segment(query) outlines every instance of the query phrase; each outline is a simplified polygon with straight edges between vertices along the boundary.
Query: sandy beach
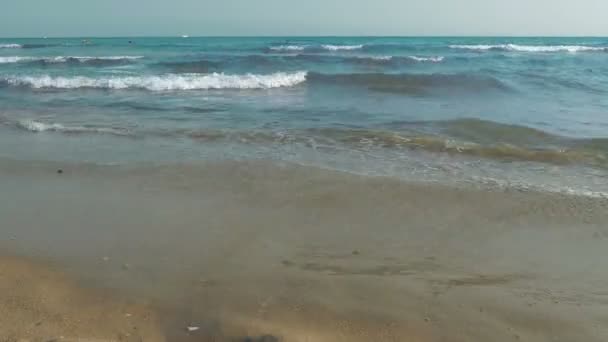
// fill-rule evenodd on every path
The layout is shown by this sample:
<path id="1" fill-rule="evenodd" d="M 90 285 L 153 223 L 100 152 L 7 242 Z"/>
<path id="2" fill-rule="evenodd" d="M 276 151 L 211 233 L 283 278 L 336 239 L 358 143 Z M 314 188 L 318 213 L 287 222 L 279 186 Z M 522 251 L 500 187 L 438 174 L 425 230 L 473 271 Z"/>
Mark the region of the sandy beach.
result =
<path id="1" fill-rule="evenodd" d="M 607 341 L 608 337 L 608 274 L 604 263 L 608 238 L 608 203 L 605 199 L 496 189 L 455 188 L 429 183 L 408 183 L 392 179 L 361 176 L 283 163 L 265 162 L 211 162 L 196 164 L 111 166 L 10 160 L 2 159 L 0 165 L 0 341 L 370 341 Z"/>
<path id="2" fill-rule="evenodd" d="M 60 272 L 47 265 L 39 264 L 30 260 L 1 256 L 0 261 L 0 318 L 0 340 L 5 341 L 137 341 L 165 341 L 164 335 L 159 325 L 157 314 L 144 303 L 128 300 L 117 300 L 105 291 L 87 289 L 76 284 Z"/>

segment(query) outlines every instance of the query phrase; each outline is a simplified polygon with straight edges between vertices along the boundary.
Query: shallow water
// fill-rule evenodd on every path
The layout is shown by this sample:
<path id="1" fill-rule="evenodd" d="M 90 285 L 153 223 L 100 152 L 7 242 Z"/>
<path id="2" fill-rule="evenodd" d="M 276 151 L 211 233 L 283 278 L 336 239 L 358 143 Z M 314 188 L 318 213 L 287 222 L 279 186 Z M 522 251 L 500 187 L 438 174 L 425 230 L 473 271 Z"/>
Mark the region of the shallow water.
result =
<path id="1" fill-rule="evenodd" d="M 455 183 L 515 184 L 520 187 L 599 195 L 607 193 L 608 132 L 608 40 L 600 38 L 299 38 L 186 38 L 40 39 L 3 39 L 0 43 L 0 141 L 3 146 L 0 156 L 19 159 L 83 161 L 106 163 L 260 159 L 282 160 L 366 174 L 380 174 L 423 181 L 449 180 Z"/>

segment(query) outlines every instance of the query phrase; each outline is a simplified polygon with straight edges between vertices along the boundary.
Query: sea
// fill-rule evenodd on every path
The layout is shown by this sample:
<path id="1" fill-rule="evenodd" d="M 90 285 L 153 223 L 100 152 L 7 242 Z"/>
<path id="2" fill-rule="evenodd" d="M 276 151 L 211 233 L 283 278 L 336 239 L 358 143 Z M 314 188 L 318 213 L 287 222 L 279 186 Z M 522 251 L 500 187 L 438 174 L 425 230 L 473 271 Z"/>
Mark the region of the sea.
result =
<path id="1" fill-rule="evenodd" d="M 184 37 L 0 39 L 0 158 L 7 160 L 29 160 L 110 165 L 192 163 L 222 160 L 291 163 L 372 176 L 460 186 L 557 192 L 598 197 L 608 196 L 608 38 L 378 37 Z"/>

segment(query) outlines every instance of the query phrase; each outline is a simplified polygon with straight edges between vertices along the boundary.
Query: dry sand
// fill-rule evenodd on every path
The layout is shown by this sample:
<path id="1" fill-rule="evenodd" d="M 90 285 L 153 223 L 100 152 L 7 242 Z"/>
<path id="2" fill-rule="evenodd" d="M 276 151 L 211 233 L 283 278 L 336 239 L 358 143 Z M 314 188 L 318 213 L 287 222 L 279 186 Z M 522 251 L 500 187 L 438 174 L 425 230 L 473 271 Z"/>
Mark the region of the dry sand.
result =
<path id="1" fill-rule="evenodd" d="M 0 341 L 80 341 L 85 342 L 92 341 L 165 341 L 156 313 L 145 304 L 116 299 L 104 292 L 87 289 L 77 285 L 63 274 L 46 265 L 37 264 L 26 260 L 3 256 L 0 261 Z"/>
<path id="2" fill-rule="evenodd" d="M 0 165 L 0 248 L 4 253 L 42 260 L 60 268 L 67 276 L 32 263 L 9 258 L 0 259 L 2 266 L 0 313 L 0 337 L 11 339 L 55 338 L 59 336 L 118 340 L 136 326 L 142 340 L 195 341 L 260 341 L 331 342 L 384 341 L 458 342 L 517 341 L 608 341 L 608 272 L 605 264 L 608 248 L 608 206 L 606 200 L 542 193 L 448 188 L 429 184 L 409 184 L 390 179 L 362 177 L 304 167 L 266 163 L 223 163 L 200 165 L 113 167 L 4 161 Z M 201 328 L 187 333 L 187 325 Z"/>

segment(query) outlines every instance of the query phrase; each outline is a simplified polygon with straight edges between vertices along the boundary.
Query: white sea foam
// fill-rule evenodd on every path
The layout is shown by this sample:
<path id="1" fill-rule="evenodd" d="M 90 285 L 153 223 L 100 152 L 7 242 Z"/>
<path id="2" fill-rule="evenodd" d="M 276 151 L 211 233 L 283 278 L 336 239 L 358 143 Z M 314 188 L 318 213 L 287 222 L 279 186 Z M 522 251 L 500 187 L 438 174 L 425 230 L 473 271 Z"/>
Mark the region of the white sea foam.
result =
<path id="1" fill-rule="evenodd" d="M 6 57 L 0 57 L 0 64 L 15 63 L 27 62 L 34 61 L 40 61 L 48 63 L 63 63 L 67 62 L 71 60 L 75 60 L 83 62 L 94 60 L 106 60 L 110 61 L 131 60 L 140 59 L 145 57 L 143 56 L 103 56 L 99 57 L 89 56 L 65 56 L 43 57 L 15 56 L 10 56 Z"/>
<path id="2" fill-rule="evenodd" d="M 265 89 L 294 86 L 306 81 L 307 72 L 285 73 L 281 72 L 267 75 L 248 74 L 244 75 L 228 75 L 221 73 L 216 73 L 205 75 L 192 74 L 180 75 L 171 74 L 162 76 L 105 77 L 95 78 L 81 76 L 71 77 L 31 76 L 5 77 L 4 82 L 14 86 L 24 86 L 38 89 L 43 88 L 68 89 L 87 88 L 114 89 L 145 89 L 153 91 L 190 90 L 223 89 Z"/>
<path id="3" fill-rule="evenodd" d="M 0 44 L 0 48 L 22 48 L 23 46 L 19 44 Z"/>
<path id="4" fill-rule="evenodd" d="M 303 51 L 309 48 L 320 48 L 307 45 L 281 45 L 279 46 L 273 46 L 268 49 L 275 51 Z M 363 48 L 363 45 L 335 45 L 325 44 L 320 46 L 321 49 L 332 51 L 349 50 L 355 50 Z"/>
<path id="5" fill-rule="evenodd" d="M 305 50 L 306 46 L 294 45 L 282 45 L 280 46 L 274 46 L 270 47 L 270 50 L 279 51 L 301 51 Z"/>
<path id="6" fill-rule="evenodd" d="M 321 46 L 323 49 L 331 51 L 348 50 L 353 50 L 362 49 L 363 47 L 363 45 L 330 45 L 326 44 Z"/>
<path id="7" fill-rule="evenodd" d="M 499 45 L 450 45 L 450 48 L 455 49 L 462 49 L 482 51 L 493 50 L 498 50 L 522 52 L 568 52 L 572 53 L 581 52 L 604 51 L 608 51 L 608 47 L 587 46 L 573 45 L 528 45 L 506 44 L 501 44 Z"/>
<path id="8" fill-rule="evenodd" d="M 370 57 L 372 60 L 385 61 L 389 61 L 393 59 L 393 56 L 372 56 Z M 359 57 L 364 59 L 367 58 L 369 57 Z"/>
<path id="9" fill-rule="evenodd" d="M 108 127 L 97 127 L 75 126 L 68 126 L 57 123 L 46 123 L 34 120 L 22 120 L 17 123 L 17 127 L 28 131 L 36 133 L 49 131 L 69 133 L 100 133 L 116 135 L 128 135 L 129 131 L 125 129 L 121 129 Z"/>
<path id="10" fill-rule="evenodd" d="M 38 132 L 51 131 L 62 130 L 66 128 L 63 125 L 54 123 L 43 123 L 38 121 L 30 120 L 22 120 L 18 122 L 17 126 L 23 129 L 33 132 Z"/>
<path id="11" fill-rule="evenodd" d="M 445 57 L 441 56 L 424 57 L 414 56 L 408 56 L 409 59 L 419 62 L 426 62 L 439 63 L 443 61 Z"/>
<path id="12" fill-rule="evenodd" d="M 33 58 L 31 57 L 26 57 L 12 56 L 8 56 L 6 57 L 0 57 L 0 64 L 16 63 L 33 60 Z"/>
<path id="13" fill-rule="evenodd" d="M 397 57 L 391 56 L 361 56 L 356 58 L 365 59 L 369 59 L 379 61 L 390 61 L 396 58 L 403 58 L 418 62 L 426 62 L 439 63 L 443 61 L 445 57 L 441 56 L 422 57 L 418 56 Z"/>
<path id="14" fill-rule="evenodd" d="M 57 61 L 62 62 L 70 59 L 74 59 L 83 61 L 94 60 L 132 60 L 141 59 L 145 57 L 143 56 L 58 56 L 56 57 L 48 57 L 48 59 Z"/>
<path id="15" fill-rule="evenodd" d="M 504 47 L 507 45 L 450 45 L 449 47 L 452 49 L 458 49 L 477 50 L 484 50 L 499 49 Z"/>

